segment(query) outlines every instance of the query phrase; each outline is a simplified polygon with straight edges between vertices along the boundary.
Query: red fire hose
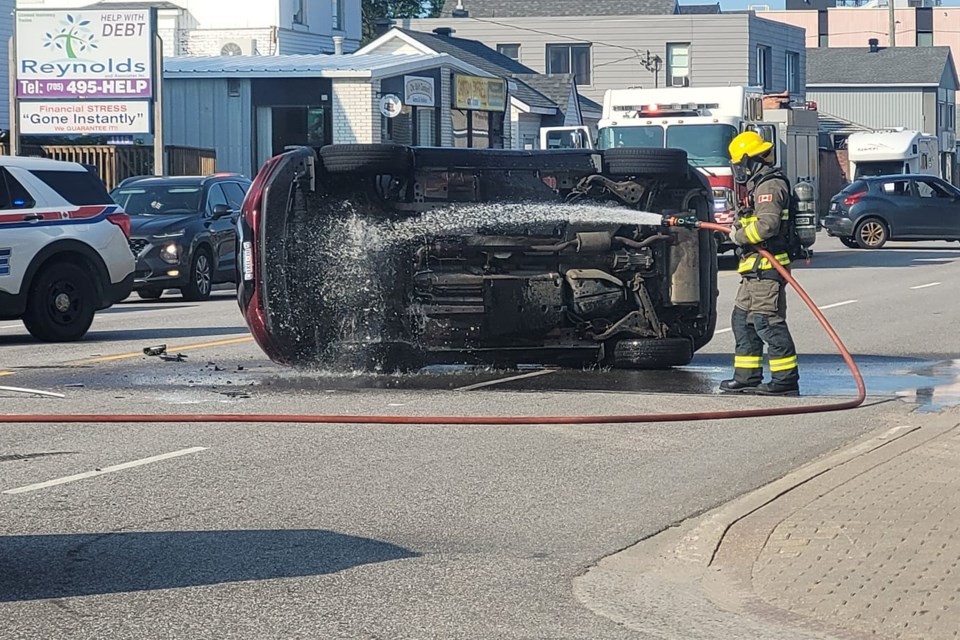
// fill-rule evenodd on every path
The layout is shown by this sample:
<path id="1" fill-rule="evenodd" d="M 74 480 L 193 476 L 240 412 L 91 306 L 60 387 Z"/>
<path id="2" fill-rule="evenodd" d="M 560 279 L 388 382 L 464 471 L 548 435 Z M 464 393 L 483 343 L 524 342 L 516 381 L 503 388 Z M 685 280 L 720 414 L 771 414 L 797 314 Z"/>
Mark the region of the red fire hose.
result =
<path id="1" fill-rule="evenodd" d="M 14 414 L 0 415 L 0 424 L 8 423 L 291 423 L 314 424 L 392 424 L 415 425 L 550 425 L 573 424 L 616 424 L 690 421 L 811 414 L 837 411 L 858 408 L 866 399 L 866 389 L 862 376 L 852 356 L 824 315 L 787 269 L 780 265 L 769 252 L 760 247 L 759 251 L 795 290 L 821 324 L 841 354 L 856 383 L 858 391 L 856 398 L 840 402 L 816 405 L 679 413 L 619 415 L 568 416 L 416 416 L 362 415 L 262 414 L 195 414 L 167 415 L 129 414 Z M 731 227 L 713 223 L 699 222 L 694 225 L 703 230 L 731 233 Z"/>

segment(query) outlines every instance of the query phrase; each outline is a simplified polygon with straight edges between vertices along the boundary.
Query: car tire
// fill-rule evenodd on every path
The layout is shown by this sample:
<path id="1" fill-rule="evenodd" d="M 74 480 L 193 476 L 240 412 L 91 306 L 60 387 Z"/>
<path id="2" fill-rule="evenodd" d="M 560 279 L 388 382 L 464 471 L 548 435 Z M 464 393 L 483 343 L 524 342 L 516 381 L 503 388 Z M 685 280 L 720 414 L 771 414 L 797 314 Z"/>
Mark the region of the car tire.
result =
<path id="1" fill-rule="evenodd" d="M 692 361 L 694 353 L 692 340 L 685 338 L 666 338 L 664 339 L 622 339 L 615 342 L 611 359 L 612 366 L 616 368 L 643 369 L 665 369 L 688 364 Z"/>
<path id="2" fill-rule="evenodd" d="M 409 147 L 395 144 L 343 144 L 323 147 L 320 151 L 320 155 L 324 169 L 329 174 L 342 174 L 346 173 L 366 175 L 381 175 L 386 174 L 401 175 L 409 173 L 413 167 L 413 157 Z"/>
<path id="3" fill-rule="evenodd" d="M 889 236 L 889 232 L 885 223 L 881 220 L 877 218 L 867 218 L 859 222 L 856 226 L 854 233 L 854 238 L 858 246 L 863 249 L 880 249 L 887 241 Z"/>
<path id="4" fill-rule="evenodd" d="M 608 174 L 618 176 L 627 176 L 640 175 L 645 176 L 686 175 L 688 164 L 686 151 L 679 149 L 643 148 L 616 148 L 603 151 L 603 171 Z"/>
<path id="5" fill-rule="evenodd" d="M 861 248 L 857 241 L 851 237 L 838 237 L 841 243 L 848 248 L 857 249 Z"/>
<path id="6" fill-rule="evenodd" d="M 68 262 L 54 262 L 42 268 L 32 282 L 23 321 L 30 334 L 43 342 L 69 342 L 81 339 L 87 332 L 92 323 L 97 306 L 96 289 L 88 271 Z"/>
<path id="7" fill-rule="evenodd" d="M 138 297 L 144 300 L 156 300 L 162 297 L 164 290 L 162 289 L 145 289 L 137 291 Z"/>
<path id="8" fill-rule="evenodd" d="M 189 301 L 203 301 L 208 299 L 212 291 L 213 273 L 213 268 L 211 255 L 208 249 L 201 247 L 195 251 L 188 276 L 188 283 L 180 289 L 183 299 Z"/>

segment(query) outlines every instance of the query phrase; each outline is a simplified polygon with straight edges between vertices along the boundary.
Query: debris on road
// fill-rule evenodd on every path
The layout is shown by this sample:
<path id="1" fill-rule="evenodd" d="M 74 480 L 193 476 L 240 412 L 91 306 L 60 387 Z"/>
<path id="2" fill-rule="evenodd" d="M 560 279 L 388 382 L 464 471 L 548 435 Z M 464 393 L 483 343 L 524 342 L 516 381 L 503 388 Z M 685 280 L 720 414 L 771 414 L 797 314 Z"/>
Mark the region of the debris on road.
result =
<path id="1" fill-rule="evenodd" d="M 164 353 L 159 355 L 160 359 L 166 362 L 184 362 L 189 357 L 181 353 L 171 354 Z"/>
<path id="2" fill-rule="evenodd" d="M 166 353 L 166 344 L 149 347 L 143 348 L 143 353 L 148 356 L 160 356 Z"/>

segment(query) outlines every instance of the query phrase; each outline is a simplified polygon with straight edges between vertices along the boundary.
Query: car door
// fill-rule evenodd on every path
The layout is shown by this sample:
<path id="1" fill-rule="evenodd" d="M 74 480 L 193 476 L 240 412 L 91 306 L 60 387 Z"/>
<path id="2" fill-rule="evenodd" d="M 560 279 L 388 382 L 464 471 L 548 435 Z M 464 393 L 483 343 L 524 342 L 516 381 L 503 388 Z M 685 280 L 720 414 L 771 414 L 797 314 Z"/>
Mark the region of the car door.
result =
<path id="1" fill-rule="evenodd" d="M 960 194 L 951 186 L 935 177 L 915 179 L 915 185 L 919 203 L 922 210 L 921 217 L 924 223 L 922 237 L 933 239 L 952 239 L 960 237 Z"/>
<path id="2" fill-rule="evenodd" d="M 231 215 L 214 218 L 214 210 L 219 205 L 229 206 L 228 200 L 220 184 L 213 184 L 208 188 L 205 215 L 214 249 L 217 271 L 216 278 L 219 282 L 225 279 L 232 280 L 235 267 L 235 230 Z M 231 245 L 231 236 L 233 240 Z"/>
<path id="3" fill-rule="evenodd" d="M 221 185 L 228 200 L 228 203 L 233 211 L 231 218 L 231 230 L 226 240 L 228 246 L 227 250 L 231 253 L 234 266 L 236 263 L 238 237 L 237 228 L 237 224 L 247 189 L 246 185 L 236 182 L 223 182 Z"/>
<path id="4" fill-rule="evenodd" d="M 877 186 L 882 198 L 876 211 L 872 207 L 867 213 L 871 215 L 877 214 L 883 217 L 889 225 L 891 236 L 897 238 L 921 237 L 925 226 L 930 223 L 926 218 L 927 212 L 923 208 L 916 193 L 915 187 L 910 179 L 897 177 L 881 180 Z"/>

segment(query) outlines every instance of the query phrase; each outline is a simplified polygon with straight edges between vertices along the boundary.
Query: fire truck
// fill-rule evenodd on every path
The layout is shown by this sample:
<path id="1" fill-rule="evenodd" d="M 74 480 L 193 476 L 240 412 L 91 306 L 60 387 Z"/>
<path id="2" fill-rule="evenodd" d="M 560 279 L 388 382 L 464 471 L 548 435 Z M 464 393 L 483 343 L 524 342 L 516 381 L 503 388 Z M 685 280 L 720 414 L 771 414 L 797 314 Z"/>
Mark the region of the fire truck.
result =
<path id="1" fill-rule="evenodd" d="M 740 86 L 725 87 L 674 87 L 658 89 L 610 89 L 605 93 L 602 118 L 599 123 L 597 146 L 601 149 L 624 147 L 657 147 L 680 148 L 687 152 L 689 162 L 706 175 L 712 188 L 715 220 L 723 225 L 732 223 L 738 205 L 746 195 L 743 185 L 736 185 L 729 164 L 728 145 L 741 131 L 754 130 L 775 144 L 776 161 L 792 184 L 810 182 L 818 194 L 818 127 L 816 105 L 809 103 L 764 111 L 764 93 L 758 89 Z M 720 253 L 734 248 L 726 236 L 718 237 Z"/>

